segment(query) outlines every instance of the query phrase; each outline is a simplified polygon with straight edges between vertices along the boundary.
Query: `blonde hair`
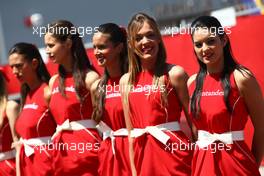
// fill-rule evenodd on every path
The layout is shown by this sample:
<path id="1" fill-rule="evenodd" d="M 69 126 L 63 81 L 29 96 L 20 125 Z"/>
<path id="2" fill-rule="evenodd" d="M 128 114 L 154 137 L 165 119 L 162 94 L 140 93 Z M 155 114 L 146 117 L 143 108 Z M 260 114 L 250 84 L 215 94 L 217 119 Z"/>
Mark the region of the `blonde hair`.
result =
<path id="1" fill-rule="evenodd" d="M 124 99 L 123 97 L 124 104 L 128 107 L 125 107 L 129 114 L 129 104 L 128 95 L 135 83 L 137 74 L 142 71 L 141 62 L 140 63 L 140 58 L 142 55 L 141 51 L 138 50 L 135 46 L 135 44 L 136 36 L 139 30 L 143 27 L 144 23 L 148 23 L 151 28 L 153 28 L 154 31 L 160 41 L 159 44 L 159 48 L 157 56 L 157 60 L 155 64 L 154 73 L 153 83 L 151 84 L 159 88 L 162 88 L 160 87 L 165 85 L 165 78 L 164 74 L 166 71 L 166 52 L 164 44 L 157 24 L 153 18 L 143 13 L 137 13 L 137 14 L 133 16 L 129 23 L 128 28 L 128 54 L 129 70 L 128 68 L 129 75 L 128 82 L 126 87 L 124 90 Z M 162 91 L 161 94 L 162 101 L 162 105 L 167 105 L 167 91 Z"/>

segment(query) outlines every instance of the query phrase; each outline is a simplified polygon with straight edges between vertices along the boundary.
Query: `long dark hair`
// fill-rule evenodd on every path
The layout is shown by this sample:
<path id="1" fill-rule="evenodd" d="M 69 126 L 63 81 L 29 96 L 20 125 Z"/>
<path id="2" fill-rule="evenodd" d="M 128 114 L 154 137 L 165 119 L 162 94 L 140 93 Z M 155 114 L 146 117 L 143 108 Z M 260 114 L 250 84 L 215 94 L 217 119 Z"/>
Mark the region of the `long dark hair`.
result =
<path id="1" fill-rule="evenodd" d="M 24 43 L 20 42 L 22 43 L 17 43 L 11 48 L 9 52 L 9 56 L 15 53 L 23 55 L 25 60 L 29 62 L 30 62 L 34 59 L 37 59 L 38 61 L 38 66 L 36 70 L 36 73 L 39 80 L 48 84 L 50 77 L 50 75 L 45 65 L 38 49 L 35 45 L 28 43 Z M 24 82 L 21 86 L 21 91 L 20 89 L 21 97 L 21 107 L 23 107 L 27 95 L 30 90 L 29 86 L 25 83 Z"/>
<path id="2" fill-rule="evenodd" d="M 51 34 L 54 38 L 61 42 L 65 42 L 69 38 L 72 42 L 71 52 L 72 54 L 73 60 L 71 61 L 72 65 L 72 71 L 74 82 L 74 87 L 76 91 L 77 96 L 81 102 L 83 97 L 82 92 L 82 90 L 86 89 L 85 82 L 86 73 L 90 70 L 94 70 L 90 63 L 83 43 L 81 38 L 78 33 L 77 30 L 71 22 L 64 20 L 59 20 L 55 22 L 48 25 L 48 29 L 46 32 Z M 65 87 L 64 83 L 66 75 L 66 71 L 63 65 L 59 65 L 58 71 L 59 75 L 59 90 L 62 95 L 65 96 Z"/>
<path id="3" fill-rule="evenodd" d="M 0 110 L 5 111 L 7 102 L 7 95 L 5 81 L 4 72 L 3 74 L 0 70 L 0 88 L 1 86 L 0 93 Z M 4 113 L 1 113 L 0 116 L 0 120 L 2 120 L 4 115 Z"/>
<path id="4" fill-rule="evenodd" d="M 5 78 L 3 74 L 5 74 L 0 71 L 0 88 L 1 86 L 0 93 L 0 105 L 3 103 L 6 98 L 7 94 L 6 89 Z"/>
<path id="5" fill-rule="evenodd" d="M 113 23 L 105 23 L 107 24 L 103 24 L 98 27 L 98 32 L 109 35 L 109 41 L 110 41 L 116 46 L 121 43 L 123 44 L 123 48 L 121 52 L 120 53 L 119 60 L 121 73 L 122 75 L 127 72 L 128 68 L 127 51 L 127 40 L 126 33 L 125 29 L 120 27 L 117 25 Z M 105 69 L 102 77 L 98 85 L 98 87 L 102 88 L 105 90 L 103 91 L 97 91 L 95 96 L 96 96 L 94 108 L 94 111 L 92 117 L 94 119 L 98 122 L 100 121 L 103 115 L 103 110 L 105 101 L 106 91 L 106 87 L 109 76 L 107 69 Z M 101 90 L 103 89 L 98 89 Z"/>
<path id="6" fill-rule="evenodd" d="M 244 70 L 248 73 L 248 69 L 241 65 L 237 63 L 232 54 L 232 52 L 230 42 L 228 37 L 225 33 L 221 28 L 223 28 L 220 23 L 215 17 L 209 16 L 200 16 L 192 22 L 191 27 L 191 33 L 193 37 L 193 35 L 195 30 L 199 28 L 205 28 L 211 31 L 210 29 L 214 29 L 212 31 L 218 36 L 219 36 L 221 40 L 222 40 L 225 35 L 227 39 L 227 42 L 223 49 L 224 61 L 224 68 L 222 71 L 220 78 L 221 84 L 223 88 L 224 92 L 224 101 L 227 109 L 231 114 L 232 110 L 229 100 L 229 97 L 231 88 L 230 81 L 230 76 L 232 72 L 236 69 L 240 71 Z M 197 118 L 200 111 L 200 102 L 203 86 L 204 79 L 207 73 L 207 69 L 206 64 L 205 64 L 198 59 L 197 54 L 196 57 L 200 68 L 196 78 L 196 86 L 193 94 L 191 98 L 191 113 Z"/>

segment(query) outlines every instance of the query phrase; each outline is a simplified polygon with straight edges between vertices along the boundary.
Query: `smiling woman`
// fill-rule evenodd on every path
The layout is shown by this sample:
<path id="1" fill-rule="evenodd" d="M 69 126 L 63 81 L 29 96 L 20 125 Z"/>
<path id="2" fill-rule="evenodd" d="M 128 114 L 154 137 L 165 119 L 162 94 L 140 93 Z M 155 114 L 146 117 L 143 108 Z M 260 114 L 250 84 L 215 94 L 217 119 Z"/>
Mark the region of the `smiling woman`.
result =
<path id="1" fill-rule="evenodd" d="M 223 62 L 224 57 L 222 48 L 226 45 L 227 40 L 226 35 L 223 35 L 222 39 L 221 39 L 217 36 L 222 34 L 215 30 L 211 31 L 213 30 L 206 28 L 199 27 L 201 28 L 197 28 L 194 32 L 193 43 L 194 41 L 194 48 L 196 55 L 199 59 L 201 61 L 205 64 L 207 65 L 207 69 L 209 73 L 219 72 L 219 71 L 223 69 Z"/>
<path id="2" fill-rule="evenodd" d="M 189 98 L 186 84 L 188 76 L 182 67 L 169 64 L 166 63 L 166 51 L 157 25 L 154 19 L 143 13 L 139 13 L 133 16 L 128 26 L 128 35 L 129 45 L 128 49 L 129 63 L 129 72 L 123 76 L 120 81 L 120 86 L 126 123 L 130 136 L 129 135 L 130 162 L 133 175 L 191 175 L 191 169 L 192 150 L 187 146 L 191 146 L 190 142 L 180 128 L 179 122 L 182 109 L 188 119 L 188 102 Z M 180 147 L 181 144 L 185 146 L 187 150 L 174 149 L 165 146 L 175 146 Z M 139 87 L 155 87 L 155 89 L 150 89 L 147 94 L 145 89 L 137 89 Z M 136 89 L 132 89 L 134 86 Z"/>
<path id="3" fill-rule="evenodd" d="M 198 73 L 190 77 L 188 81 L 189 91 L 191 94 L 190 112 L 192 119 L 198 130 L 198 136 L 197 147 L 194 153 L 192 168 L 193 176 L 204 175 L 260 175 L 258 168 L 262 158 L 264 145 L 263 137 L 264 133 L 264 103 L 262 93 L 258 84 L 253 74 L 246 68 L 236 62 L 232 55 L 230 43 L 228 36 L 224 33 L 219 32 L 222 27 L 220 23 L 216 18 L 209 16 L 200 16 L 192 24 L 192 28 L 197 29 L 192 32 L 193 46 L 200 68 Z M 249 114 L 255 128 L 251 152 L 245 143 L 243 130 L 248 119 Z M 209 147 L 216 144 L 224 146 L 213 151 Z M 217 29 L 212 32 L 211 28 Z"/>
<path id="4" fill-rule="evenodd" d="M 107 23 L 99 26 L 98 32 L 94 34 L 93 38 L 94 54 L 98 61 L 98 65 L 105 68 L 104 74 L 101 79 L 95 82 L 92 87 L 93 103 L 94 110 L 93 113 L 93 118 L 99 123 L 97 127 L 103 134 L 103 140 L 101 144 L 98 156 L 99 156 L 99 175 L 106 176 L 130 176 L 131 174 L 128 151 L 128 134 L 126 128 L 119 87 L 119 81 L 122 75 L 127 72 L 127 45 L 126 30 L 113 23 Z"/>

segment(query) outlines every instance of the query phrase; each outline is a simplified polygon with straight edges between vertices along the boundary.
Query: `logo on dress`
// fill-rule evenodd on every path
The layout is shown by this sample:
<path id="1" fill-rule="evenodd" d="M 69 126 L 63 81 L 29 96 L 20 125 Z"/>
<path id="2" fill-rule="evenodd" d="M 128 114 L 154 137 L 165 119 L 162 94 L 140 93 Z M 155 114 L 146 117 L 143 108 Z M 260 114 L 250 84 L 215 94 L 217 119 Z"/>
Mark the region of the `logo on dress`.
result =
<path id="1" fill-rule="evenodd" d="M 34 110 L 38 109 L 38 105 L 35 103 L 31 103 L 33 104 L 25 104 L 23 108 L 24 109 L 34 109 Z"/>
<path id="2" fill-rule="evenodd" d="M 68 87 L 65 87 L 65 91 L 71 92 L 75 92 L 75 88 L 72 86 Z M 56 87 L 52 90 L 52 94 L 55 94 L 59 92 L 59 87 Z"/>
<path id="3" fill-rule="evenodd" d="M 109 98 L 120 97 L 122 95 L 119 93 L 110 93 L 106 95 L 106 99 Z"/>
<path id="4" fill-rule="evenodd" d="M 165 85 L 161 85 L 160 87 L 156 85 L 137 85 L 136 87 L 132 87 L 132 92 L 135 93 L 140 92 L 144 92 L 146 96 L 147 95 L 150 95 L 150 93 L 162 92 L 166 91 L 166 87 Z"/>
<path id="5" fill-rule="evenodd" d="M 224 94 L 224 92 L 219 90 L 219 89 L 216 91 L 206 91 L 202 92 L 202 96 L 223 96 Z"/>

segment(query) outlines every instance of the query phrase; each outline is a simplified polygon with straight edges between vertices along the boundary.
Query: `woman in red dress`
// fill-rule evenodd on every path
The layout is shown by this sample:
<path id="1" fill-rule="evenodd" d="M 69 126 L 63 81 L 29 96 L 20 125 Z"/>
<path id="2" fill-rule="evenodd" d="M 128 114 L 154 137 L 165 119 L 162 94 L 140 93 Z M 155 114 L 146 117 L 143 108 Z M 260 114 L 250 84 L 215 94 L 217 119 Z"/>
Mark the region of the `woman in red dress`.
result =
<path id="1" fill-rule="evenodd" d="M 106 176 L 127 176 L 131 175 L 128 151 L 128 133 L 126 127 L 119 89 L 119 81 L 122 75 L 127 72 L 127 48 L 126 31 L 115 24 L 111 23 L 107 23 L 99 26 L 98 31 L 94 34 L 93 38 L 94 54 L 98 61 L 98 65 L 105 68 L 105 72 L 101 79 L 96 81 L 92 86 L 92 93 L 94 96 L 93 100 L 94 108 L 93 118 L 99 123 L 97 127 L 103 134 L 103 140 L 100 145 L 99 156 L 99 175 Z"/>
<path id="2" fill-rule="evenodd" d="M 45 36 L 46 51 L 50 58 L 54 63 L 59 64 L 59 68 L 58 73 L 51 78 L 50 83 L 51 94 L 49 107 L 56 121 L 57 125 L 56 133 L 53 136 L 54 148 L 55 146 L 54 161 L 55 175 L 61 175 L 65 176 L 70 175 L 78 175 L 82 176 L 97 175 L 98 171 L 98 152 L 100 140 L 101 140 L 96 128 L 96 122 L 91 119 L 93 109 L 91 99 L 90 90 L 92 83 L 99 78 L 98 74 L 93 69 L 89 62 L 82 40 L 73 24 L 68 21 L 60 20 L 49 25 L 49 28 Z"/>
<path id="3" fill-rule="evenodd" d="M 5 83 L 6 81 L 4 73 L 0 69 L 0 88 L 1 86 L 0 95 L 0 175 L 5 176 L 16 176 L 15 157 L 16 154 L 14 149 L 11 148 L 12 143 L 17 140 L 16 134 L 14 128 L 14 124 L 17 117 L 18 116 L 19 106 L 15 101 L 8 101 L 7 98 L 6 86 Z"/>
<path id="4" fill-rule="evenodd" d="M 179 126 L 181 112 L 183 109 L 188 118 L 188 102 L 189 98 L 187 88 L 187 75 L 182 67 L 166 63 L 166 53 L 162 38 L 155 21 L 147 15 L 142 13 L 139 13 L 133 16 L 128 26 L 128 37 L 129 45 L 128 49 L 129 63 L 129 72 L 123 76 L 120 81 L 120 86 L 125 114 L 126 123 L 130 136 L 130 152 L 131 168 L 134 175 L 191 175 L 191 163 L 192 155 L 191 144 L 187 137 L 181 130 Z"/>
<path id="5" fill-rule="evenodd" d="M 49 90 L 48 83 L 50 76 L 38 50 L 34 45 L 26 43 L 18 43 L 13 46 L 9 52 L 9 64 L 12 69 L 13 73 L 20 82 L 21 84 L 21 111 L 15 125 L 15 128 L 21 139 L 16 143 L 21 145 L 21 148 L 17 150 L 19 159 L 17 165 L 18 175 L 34 176 L 53 175 L 52 162 L 52 150 L 49 149 L 48 145 L 51 144 L 51 137 L 55 130 L 56 124 L 48 109 L 48 102 L 47 95 Z"/>
<path id="6" fill-rule="evenodd" d="M 263 97 L 259 86 L 253 74 L 247 69 L 235 61 L 231 52 L 230 42 L 220 23 L 216 18 L 209 16 L 203 16 L 196 19 L 192 24 L 192 38 L 195 52 L 200 68 L 198 73 L 189 78 L 188 83 L 191 96 L 190 111 L 192 119 L 198 130 L 198 138 L 192 164 L 192 175 L 198 176 L 203 175 L 213 176 L 214 175 L 222 175 L 227 176 L 232 175 L 255 176 L 260 175 L 258 168 L 263 154 L 264 116 L 264 108 Z M 244 133 L 243 131 L 249 115 L 255 128 L 251 152 L 244 140 Z"/>

